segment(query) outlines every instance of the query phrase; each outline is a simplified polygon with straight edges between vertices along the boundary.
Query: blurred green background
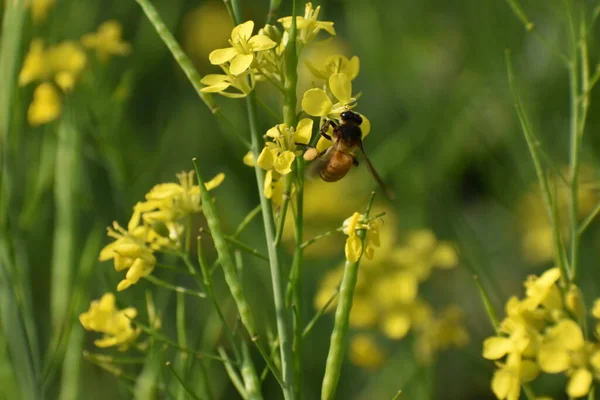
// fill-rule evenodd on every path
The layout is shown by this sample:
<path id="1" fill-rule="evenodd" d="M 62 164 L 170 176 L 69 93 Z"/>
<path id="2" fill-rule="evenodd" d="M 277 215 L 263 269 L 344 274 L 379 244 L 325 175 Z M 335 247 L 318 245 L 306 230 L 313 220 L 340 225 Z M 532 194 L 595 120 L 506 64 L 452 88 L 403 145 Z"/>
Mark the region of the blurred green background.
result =
<path id="1" fill-rule="evenodd" d="M 531 263 L 521 249 L 531 214 L 521 200 L 535 186 L 535 175 L 508 88 L 504 50 L 510 48 L 526 110 L 554 168 L 560 169 L 567 162 L 569 105 L 567 72 L 558 58 L 519 22 L 505 1 L 467 0 L 460 1 L 322 1 L 321 19 L 335 22 L 337 37 L 331 42 L 311 47 L 304 56 L 317 59 L 332 48 L 348 56 L 358 55 L 362 66 L 353 87 L 362 93 L 358 110 L 369 117 L 373 128 L 364 146 L 380 173 L 396 193 L 395 201 L 378 200 L 380 207 L 392 213 L 386 223 L 401 233 L 420 228 L 431 229 L 440 239 L 453 241 L 460 250 L 460 267 L 437 273 L 420 288 L 421 296 L 438 308 L 451 303 L 462 306 L 471 338 L 468 346 L 441 353 L 434 366 L 422 367 L 413 359 L 411 335 L 400 341 L 383 341 L 387 361 L 377 369 L 365 370 L 346 362 L 338 391 L 338 399 L 391 399 L 400 388 L 405 399 L 489 399 L 493 363 L 481 357 L 481 341 L 493 333 L 468 268 L 477 270 L 501 317 L 504 302 L 510 295 L 523 295 L 522 279 L 553 265 L 543 256 Z M 228 132 L 230 127 L 216 119 L 203 104 L 134 0 L 58 0 L 42 23 L 33 23 L 27 11 L 21 31 L 11 31 L 15 24 L 5 17 L 1 40 L 4 70 L 16 56 L 16 72 L 3 75 L 0 90 L 13 93 L 3 125 L 9 127 L 1 144 L 3 157 L 3 263 L 22 284 L 22 307 L 32 309 L 36 354 L 50 355 L 52 375 L 46 387 L 47 398 L 99 399 L 132 397 L 121 380 L 84 359 L 72 370 L 63 368 L 63 358 L 79 359 L 82 349 L 93 351 L 94 334 L 52 326 L 50 307 L 53 263 L 62 262 L 71 275 L 71 284 L 58 288 L 71 297 L 71 321 L 87 308 L 88 302 L 115 288 L 120 277 L 109 263 L 96 262 L 97 251 L 105 244 L 104 227 L 116 220 L 125 225 L 133 207 L 155 183 L 174 181 L 176 172 L 192 169 L 191 158 L 196 157 L 206 178 L 224 171 L 226 182 L 214 192 L 226 232 L 232 232 L 243 217 L 259 203 L 252 170 L 240 162 L 246 151 Z M 34 86 L 16 87 L 16 78 L 32 38 L 41 37 L 49 44 L 78 39 L 111 18 L 123 25 L 123 38 L 133 46 L 130 55 L 113 57 L 107 65 L 92 61 L 75 90 L 65 97 L 60 120 L 32 128 L 26 117 Z M 232 26 L 222 2 L 194 0 L 154 0 L 161 15 L 202 75 L 219 71 L 208 63 L 208 52 L 225 46 Z M 322 183 L 307 184 L 307 231 L 313 234 L 333 228 L 354 211 L 361 210 L 375 184 L 362 164 L 342 181 L 322 190 Z M 305 397 L 318 398 L 333 320 L 329 313 L 317 325 L 305 344 Z M 246 256 L 244 284 L 262 326 L 275 330 L 267 264 Z M 526 12 L 551 45 L 567 51 L 564 1 L 524 1 Z M 141 321 L 147 321 L 145 292 L 150 289 L 162 317 L 163 333 L 175 338 L 175 295 L 142 282 L 119 295 L 119 304 L 137 306 Z M 343 237 L 338 237 L 308 258 L 305 278 L 306 313 L 313 313 L 312 300 L 320 279 L 343 259 Z M 220 340 L 209 328 L 216 318 L 207 301 L 187 301 L 188 339 L 202 349 Z M 596 199 L 599 112 L 593 97 L 583 151 L 588 199 Z M 592 224 L 582 241 L 582 287 L 589 300 L 598 295 L 598 225 Z M 18 399 L 22 394 L 11 361 L 25 356 L 9 345 L 5 328 L 0 333 L 0 399 Z M 217 97 L 218 104 L 240 135 L 249 136 L 244 102 Z M 237 398 L 219 362 L 205 363 L 215 398 Z M 174 385 L 167 369 L 152 367 L 177 357 L 169 351 L 153 355 L 162 361 L 129 370 Z M 263 24 L 269 7 L 266 1 L 242 1 L 243 19 Z M 240 238 L 263 252 L 265 248 L 260 225 L 256 220 Z M 64 221 L 75 233 L 72 253 L 57 259 Z M 539 382 L 540 392 L 563 398 L 564 384 L 559 380 Z M 273 90 L 258 87 L 259 98 L 280 113 L 280 98 Z M 597 64 L 599 29 L 596 25 L 591 35 L 591 61 Z M 80 391 L 69 397 L 61 388 L 66 376 L 80 385 Z M 264 131 L 279 122 L 260 107 L 260 126 Z M 270 377 L 263 386 L 266 398 L 280 398 L 276 383 Z M 156 275 L 189 287 L 191 279 L 155 271 Z M 309 71 L 300 64 L 301 89 L 310 87 Z M 69 334 L 55 353 L 52 339 Z M 290 2 L 284 0 L 280 15 L 290 15 Z M 219 281 L 225 307 L 234 310 Z M 201 377 L 192 376 L 189 382 L 202 387 Z M 10 284 L 4 275 L 2 290 L 8 292 Z M 67 130 L 73 134 L 61 137 L 58 131 Z"/>

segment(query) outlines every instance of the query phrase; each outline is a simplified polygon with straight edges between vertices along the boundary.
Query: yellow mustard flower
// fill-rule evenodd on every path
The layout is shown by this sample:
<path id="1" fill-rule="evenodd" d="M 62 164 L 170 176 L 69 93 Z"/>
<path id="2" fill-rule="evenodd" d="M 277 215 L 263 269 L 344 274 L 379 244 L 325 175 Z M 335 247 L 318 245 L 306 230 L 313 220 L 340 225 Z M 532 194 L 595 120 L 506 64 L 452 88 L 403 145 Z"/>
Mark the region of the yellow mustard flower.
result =
<path id="1" fill-rule="evenodd" d="M 33 126 L 37 126 L 43 124 L 56 120 L 59 116 L 62 110 L 60 95 L 57 89 L 50 83 L 45 82 L 37 86 L 33 94 L 33 100 L 29 106 L 27 116 L 29 124 Z"/>
<path id="2" fill-rule="evenodd" d="M 71 41 L 64 41 L 55 46 L 48 49 L 46 56 L 46 60 L 51 66 L 54 73 L 54 78 L 56 83 L 65 92 L 73 89 L 76 81 L 86 66 L 87 58 L 85 53 L 78 43 Z"/>
<path id="3" fill-rule="evenodd" d="M 254 155 L 252 151 L 248 151 L 244 156 L 242 161 L 243 161 L 244 164 L 250 167 L 254 167 L 256 165 L 256 161 Z"/>
<path id="4" fill-rule="evenodd" d="M 102 249 L 99 256 L 99 261 L 114 260 L 114 267 L 117 272 L 127 269 L 126 277 L 117 285 L 117 290 L 121 291 L 138 282 L 140 278 L 147 276 L 153 271 L 156 261 L 153 252 L 158 249 L 168 244 L 168 239 L 161 236 L 148 225 L 140 224 L 141 220 L 141 213 L 136 210 L 129 222 L 127 231 L 123 228 L 115 221 L 112 228 L 107 228 L 107 235 L 115 239 L 115 241 L 109 244 Z"/>
<path id="5" fill-rule="evenodd" d="M 31 9 L 33 21 L 37 23 L 41 22 L 46 19 L 49 11 L 57 0 L 32 0 L 31 5 Z"/>
<path id="6" fill-rule="evenodd" d="M 36 38 L 31 41 L 29 50 L 25 57 L 18 79 L 19 86 L 24 86 L 32 82 L 47 79 L 52 75 L 52 70 L 51 65 L 47 63 L 43 40 L 39 38 Z"/>
<path id="7" fill-rule="evenodd" d="M 561 276 L 560 269 L 556 267 L 546 271 L 539 277 L 532 275 L 528 277 L 525 283 L 526 291 L 526 298 L 523 303 L 523 306 L 529 310 L 535 310 L 540 304 L 550 310 L 557 309 L 562 309 L 562 300 L 560 290 L 556 285 Z"/>
<path id="8" fill-rule="evenodd" d="M 544 372 L 553 373 L 568 372 L 569 378 L 566 390 L 569 397 L 582 397 L 589 393 L 593 378 L 600 370 L 600 350 L 598 346 L 585 341 L 581 327 L 571 320 L 565 319 L 560 321 L 553 327 L 548 329 L 539 349 L 538 360 L 540 367 Z"/>
<path id="9" fill-rule="evenodd" d="M 214 50 L 209 55 L 210 62 L 214 65 L 220 65 L 230 62 L 230 72 L 235 76 L 242 74 L 249 69 L 255 57 L 255 52 L 267 50 L 278 45 L 265 35 L 258 35 L 252 36 L 252 32 L 254 28 L 254 21 L 248 21 L 235 27 L 232 31 L 229 42 L 232 47 Z"/>
<path id="10" fill-rule="evenodd" d="M 370 335 L 362 334 L 358 334 L 351 339 L 350 346 L 350 352 L 349 357 L 352 363 L 367 369 L 377 369 L 383 364 L 385 357 L 384 352 L 374 339 Z"/>
<path id="11" fill-rule="evenodd" d="M 308 144 L 312 135 L 313 121 L 307 117 L 299 121 L 296 128 L 291 128 L 284 124 L 279 124 L 267 131 L 266 136 L 274 140 L 268 141 L 257 159 L 257 164 L 262 168 L 266 170 L 273 170 L 282 175 L 288 174 L 291 170 L 291 166 L 297 155 L 301 155 L 301 151 L 296 151 L 297 144 Z"/>
<path id="12" fill-rule="evenodd" d="M 242 98 L 247 96 L 255 88 L 255 76 L 249 72 L 236 75 L 232 74 L 229 67 L 225 65 L 220 65 L 220 66 L 226 74 L 209 74 L 203 77 L 200 82 L 206 86 L 201 89 L 202 92 L 211 93 L 218 93 L 226 97 L 233 98 Z M 238 90 L 236 91 L 226 90 L 232 88 Z M 251 80 L 248 80 L 248 75 Z"/>
<path id="13" fill-rule="evenodd" d="M 355 107 L 356 103 L 356 98 L 352 96 L 352 83 L 349 77 L 346 73 L 332 73 L 328 80 L 328 85 L 331 92 L 337 101 L 335 104 L 324 89 L 316 88 L 311 89 L 304 93 L 302 101 L 302 108 L 308 115 L 325 118 L 339 120 L 341 113 Z"/>
<path id="14" fill-rule="evenodd" d="M 273 170 L 269 170 L 265 173 L 264 188 L 264 194 L 266 198 L 270 199 L 275 205 L 279 206 L 282 204 L 283 194 L 283 182 L 280 174 Z"/>
<path id="15" fill-rule="evenodd" d="M 345 250 L 346 259 L 350 262 L 357 262 L 363 253 L 363 242 L 356 232 L 359 230 L 366 230 L 364 253 L 365 257 L 372 260 L 374 253 L 374 247 L 379 247 L 380 243 L 379 236 L 379 221 L 373 220 L 366 222 L 364 216 L 356 211 L 352 216 L 344 221 L 343 226 L 343 231 L 348 237 L 346 241 Z"/>
<path id="16" fill-rule="evenodd" d="M 112 56 L 117 55 L 123 56 L 129 54 L 131 50 L 131 45 L 128 43 L 122 40 L 122 28 L 120 23 L 115 20 L 109 20 L 102 23 L 98 28 L 97 32 L 86 34 L 80 39 L 84 46 L 90 49 L 95 49 L 98 59 L 102 62 L 107 62 Z"/>
<path id="17" fill-rule="evenodd" d="M 415 352 L 420 362 L 427 365 L 431 364 L 438 353 L 451 347 L 464 347 L 469 341 L 469 335 L 464 325 L 465 314 L 458 306 L 452 305 L 443 310 L 439 318 L 434 318 L 432 322 L 427 323 L 419 333 L 415 344 L 416 348 Z"/>
<path id="18" fill-rule="evenodd" d="M 105 293 L 100 300 L 92 301 L 88 311 L 80 314 L 79 321 L 86 330 L 99 332 L 104 334 L 103 338 L 94 341 L 95 345 L 102 348 L 106 347 L 117 346 L 118 350 L 125 351 L 133 343 L 140 333 L 140 329 L 133 329 L 131 320 L 137 316 L 137 310 L 131 306 L 120 311 L 116 306 L 116 300 L 114 294 L 110 293 Z"/>
<path id="19" fill-rule="evenodd" d="M 326 58 L 322 67 L 318 68 L 313 65 L 308 59 L 304 63 L 316 78 L 328 81 L 331 75 L 335 73 L 344 73 L 351 81 L 355 79 L 359 72 L 360 63 L 358 57 L 354 55 L 351 59 L 339 54 L 335 54 Z"/>
<path id="20" fill-rule="evenodd" d="M 304 16 L 296 16 L 297 37 L 299 42 L 305 45 L 311 42 L 320 31 L 324 30 L 332 35 L 336 34 L 333 22 L 325 21 L 317 21 L 320 11 L 320 5 L 313 9 L 311 1 L 305 4 L 305 11 Z M 291 29 L 293 17 L 289 16 L 287 17 L 283 17 L 278 20 L 288 32 Z"/>
<path id="21" fill-rule="evenodd" d="M 492 390 L 498 399 L 503 400 L 519 400 L 521 388 L 521 384 L 529 382 L 537 376 L 539 369 L 533 361 L 521 359 L 517 353 L 509 354 L 505 363 L 499 363 L 499 368 L 494 373 L 491 384 Z"/>

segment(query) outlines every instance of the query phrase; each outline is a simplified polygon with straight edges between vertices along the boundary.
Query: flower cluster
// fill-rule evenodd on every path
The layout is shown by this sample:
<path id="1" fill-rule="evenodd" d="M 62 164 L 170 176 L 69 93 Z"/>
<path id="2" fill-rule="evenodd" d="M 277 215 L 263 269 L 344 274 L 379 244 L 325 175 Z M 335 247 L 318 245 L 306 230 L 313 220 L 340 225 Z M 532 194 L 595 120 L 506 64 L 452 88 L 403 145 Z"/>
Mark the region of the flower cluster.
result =
<path id="1" fill-rule="evenodd" d="M 102 348 L 106 347 L 117 346 L 118 350 L 123 351 L 127 350 L 140 334 L 140 328 L 134 329 L 132 326 L 132 321 L 137 315 L 137 310 L 131 306 L 120 311 L 116 306 L 116 299 L 113 293 L 105 293 L 100 300 L 92 301 L 88 311 L 80 314 L 79 321 L 86 330 L 98 332 L 104 334 L 102 339 L 95 340 L 95 345 Z"/>
<path id="2" fill-rule="evenodd" d="M 380 247 L 379 230 L 379 220 L 373 220 L 367 221 L 364 215 L 357 212 L 355 212 L 352 216 L 344 221 L 343 226 L 343 231 L 348 237 L 345 246 L 345 253 L 346 259 L 350 262 L 357 262 L 363 253 L 368 260 L 373 260 L 374 254 L 374 247 Z M 365 235 L 364 240 L 365 244 L 363 247 L 363 240 L 358 235 L 359 230 L 365 230 Z"/>
<path id="3" fill-rule="evenodd" d="M 253 90 L 257 81 L 262 80 L 269 81 L 279 88 L 283 89 L 284 77 L 284 51 L 289 41 L 289 31 L 292 21 L 292 17 L 285 17 L 278 20 L 282 24 L 284 32 L 272 25 L 267 25 L 254 35 L 254 21 L 247 21 L 235 27 L 232 31 L 229 41 L 230 47 L 214 50 L 209 55 L 210 64 L 217 65 L 223 70 L 224 74 L 210 74 L 202 78 L 201 83 L 206 86 L 201 91 L 211 93 L 218 93 L 227 97 L 245 97 Z M 336 35 L 332 22 L 318 21 L 317 18 L 321 7 L 313 8 L 311 3 L 307 3 L 305 9 L 305 15 L 296 17 L 297 31 L 297 43 L 303 46 L 311 43 L 322 29 L 332 35 Z"/>
<path id="4" fill-rule="evenodd" d="M 458 264 L 458 256 L 454 248 L 450 243 L 438 241 L 434 234 L 428 230 L 419 230 L 408 234 L 404 243 L 396 245 L 392 242 L 381 242 L 381 250 L 371 254 L 371 258 L 361 262 L 350 318 L 350 326 L 361 331 L 376 329 L 388 340 L 399 340 L 405 337 L 412 328 L 416 336 L 415 351 L 418 360 L 425 364 L 431 363 L 438 352 L 452 346 L 460 347 L 468 342 L 469 336 L 463 325 L 464 315 L 456 306 L 450 306 L 437 316 L 433 308 L 426 301 L 419 297 L 419 285 L 429 278 L 434 268 L 448 269 L 453 268 Z M 354 337 L 351 347 L 351 358 L 356 364 L 370 368 L 378 366 L 384 359 L 378 355 L 382 351 L 373 336 L 360 334 Z M 315 308 L 321 309 L 326 303 L 339 284 L 343 273 L 343 266 L 328 273 L 321 282 L 314 301 Z M 367 230 L 365 256 L 373 251 L 368 247 L 378 242 L 377 233 L 378 227 Z M 347 226 L 360 223 L 361 218 L 360 214 L 354 214 L 347 222 Z M 360 253 L 354 250 L 356 245 L 347 243 L 346 250 L 350 249 L 351 258 Z M 378 352 L 365 349 L 379 348 Z M 369 355 L 364 357 L 359 354 Z"/>
<path id="5" fill-rule="evenodd" d="M 18 82 L 21 87 L 35 82 L 39 83 L 33 94 L 33 98 L 28 110 L 28 121 L 33 126 L 45 124 L 55 120 L 60 116 L 62 110 L 60 90 L 64 93 L 72 91 L 88 63 L 88 59 L 84 47 L 96 49 L 100 60 L 108 60 L 109 54 L 126 54 L 129 50 L 129 45 L 120 39 L 121 29 L 119 22 L 113 20 L 103 23 L 99 28 L 98 33 L 83 35 L 81 42 L 73 41 L 66 41 L 50 46 L 46 46 L 43 40 L 38 38 L 32 40 L 19 75 Z"/>
<path id="6" fill-rule="evenodd" d="M 571 317 L 584 318 L 580 292 L 574 285 L 563 295 L 558 285 L 560 270 L 555 267 L 538 276 L 529 276 L 525 283 L 526 293 L 525 299 L 510 298 L 505 306 L 507 316 L 500 324 L 497 335 L 485 340 L 483 346 L 483 357 L 490 360 L 495 360 L 498 367 L 492 379 L 492 390 L 498 399 L 518 400 L 522 385 L 535 379 L 543 372 L 552 374 L 563 373 L 568 376 L 566 391 L 570 397 L 583 397 L 589 392 L 594 377 L 600 377 L 600 343 L 586 340 L 583 330 Z M 596 302 L 593 314 L 596 318 L 600 316 L 600 303 Z"/>
<path id="7" fill-rule="evenodd" d="M 201 212 L 201 203 L 199 186 L 194 184 L 194 172 L 183 172 L 178 175 L 179 183 L 168 183 L 155 185 L 146 196 L 146 201 L 138 202 L 134 207 L 134 211 L 126 230 L 115 221 L 112 228 L 108 228 L 108 235 L 116 240 L 108 245 L 100 252 L 99 261 L 114 260 L 114 267 L 117 272 L 127 270 L 126 276 L 118 285 L 117 290 L 121 291 L 138 282 L 141 278 L 149 275 L 154 269 L 156 262 L 155 252 L 167 249 L 176 249 L 180 247 L 180 242 L 185 229 L 185 218 L 192 214 Z M 220 185 L 224 178 L 224 174 L 219 174 L 204 185 L 210 190 Z"/>

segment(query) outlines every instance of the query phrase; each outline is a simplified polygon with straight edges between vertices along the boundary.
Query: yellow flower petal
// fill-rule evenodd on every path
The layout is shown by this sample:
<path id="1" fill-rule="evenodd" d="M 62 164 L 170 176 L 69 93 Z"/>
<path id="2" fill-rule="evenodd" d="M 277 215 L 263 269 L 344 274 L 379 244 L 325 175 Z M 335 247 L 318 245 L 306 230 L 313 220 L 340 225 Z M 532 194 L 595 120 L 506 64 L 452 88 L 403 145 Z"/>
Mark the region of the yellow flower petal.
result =
<path id="1" fill-rule="evenodd" d="M 268 130 L 266 133 L 267 136 L 275 139 L 276 138 L 280 137 L 281 135 L 282 130 L 284 130 L 286 126 L 285 124 L 278 124 Z"/>
<path id="2" fill-rule="evenodd" d="M 258 157 L 257 164 L 257 165 L 266 170 L 271 170 L 273 167 L 275 160 L 273 153 L 269 148 L 265 147 L 264 147 L 262 151 Z"/>
<path id="3" fill-rule="evenodd" d="M 599 319 L 600 319 L 600 299 L 596 299 L 593 305 L 592 312 L 593 317 Z"/>
<path id="4" fill-rule="evenodd" d="M 498 369 L 494 374 L 492 381 L 492 390 L 498 399 L 511 399 L 518 400 L 520 392 L 520 386 L 519 379 L 511 370 L 505 369 Z"/>
<path id="5" fill-rule="evenodd" d="M 244 39 L 248 39 L 252 36 L 252 32 L 254 27 L 254 22 L 250 20 L 238 25 L 232 30 L 231 37 L 233 41 Z"/>
<path id="6" fill-rule="evenodd" d="M 532 381 L 539 375 L 540 371 L 538 364 L 533 361 L 529 360 L 522 360 L 521 363 L 520 374 L 520 378 L 521 382 L 527 383 Z"/>
<path id="7" fill-rule="evenodd" d="M 411 326 L 411 321 L 408 315 L 401 313 L 393 313 L 393 314 L 386 316 L 382 324 L 382 330 L 384 334 L 388 337 L 392 339 L 398 340 L 403 338 L 408 332 Z"/>
<path id="8" fill-rule="evenodd" d="M 360 68 L 360 62 L 358 57 L 357 56 L 353 56 L 350 60 L 343 72 L 347 74 L 350 80 L 351 80 L 355 79 L 359 72 Z"/>
<path id="9" fill-rule="evenodd" d="M 243 163 L 248 166 L 253 167 L 256 165 L 256 161 L 253 153 L 251 152 L 253 151 L 249 151 L 243 158 Z"/>
<path id="10" fill-rule="evenodd" d="M 217 49 L 213 51 L 209 54 L 209 59 L 212 65 L 220 65 L 225 63 L 233 59 L 237 55 L 237 51 L 232 47 L 222 49 Z"/>
<path id="11" fill-rule="evenodd" d="M 561 345 L 545 344 L 540 347 L 537 358 L 539 366 L 544 372 L 553 373 L 558 373 L 567 370 L 570 366 L 571 360 L 567 351 Z"/>
<path id="12" fill-rule="evenodd" d="M 483 357 L 490 360 L 494 360 L 499 359 L 505 356 L 513 347 L 510 338 L 502 337 L 491 337 L 486 339 L 483 343 Z"/>
<path id="13" fill-rule="evenodd" d="M 273 167 L 277 172 L 283 175 L 288 174 L 291 170 L 291 166 L 295 159 L 295 154 L 290 151 L 285 151 L 280 154 L 276 158 L 274 162 Z"/>
<path id="14" fill-rule="evenodd" d="M 235 75 L 239 75 L 246 71 L 250 66 L 254 58 L 254 54 L 252 53 L 250 54 L 238 54 L 231 60 L 230 69 L 231 74 Z"/>
<path id="15" fill-rule="evenodd" d="M 316 150 L 320 153 L 324 152 L 326 150 L 331 146 L 333 142 L 332 141 L 327 139 L 324 137 L 320 137 L 317 143 Z"/>
<path id="16" fill-rule="evenodd" d="M 225 90 L 229 87 L 231 86 L 229 82 L 223 81 L 224 82 L 217 83 L 213 85 L 203 87 L 200 92 L 211 93 L 217 93 L 221 92 Z"/>
<path id="17" fill-rule="evenodd" d="M 227 75 L 219 74 L 208 74 L 210 75 L 206 75 L 199 81 L 204 85 L 208 85 L 206 86 L 218 84 L 228 80 L 229 79 Z"/>
<path id="18" fill-rule="evenodd" d="M 330 76 L 329 81 L 329 86 L 332 92 L 341 104 L 346 104 L 350 103 L 352 89 L 352 85 L 350 80 L 345 73 L 335 73 Z"/>
<path id="19" fill-rule="evenodd" d="M 455 267 L 458 263 L 458 257 L 457 253 L 455 249 L 451 244 L 447 243 L 440 243 L 435 250 L 432 256 L 432 261 L 435 266 L 442 268 L 451 268 Z"/>
<path id="20" fill-rule="evenodd" d="M 549 334 L 552 338 L 553 342 L 555 341 L 563 346 L 566 350 L 576 350 L 581 349 L 584 345 L 584 337 L 580 326 L 572 320 L 562 320 L 553 328 Z"/>
<path id="21" fill-rule="evenodd" d="M 303 118 L 305 119 L 300 120 L 297 126 L 296 131 L 294 137 L 294 142 L 302 144 L 309 144 L 312 134 L 313 124 L 314 124 L 313 120 L 308 118 Z"/>
<path id="22" fill-rule="evenodd" d="M 323 117 L 327 116 L 331 111 L 333 107 L 333 104 L 329 98 L 324 90 L 316 88 L 307 91 L 304 94 L 302 102 L 302 109 L 308 114 L 312 116 L 316 116 Z"/>
<path id="23" fill-rule="evenodd" d="M 36 126 L 50 122 L 58 118 L 62 108 L 59 93 L 51 83 L 41 83 L 35 90 L 33 96 L 33 100 L 28 109 L 28 121 L 32 126 Z"/>
<path id="24" fill-rule="evenodd" d="M 567 394 L 571 397 L 575 398 L 582 397 L 589 393 L 593 378 L 592 373 L 588 370 L 584 368 L 579 368 L 572 373 L 569 379 L 567 386 Z"/>
<path id="25" fill-rule="evenodd" d="M 356 262 L 359 260 L 362 253 L 362 243 L 361 239 L 357 236 L 353 236 L 347 238 L 345 245 L 345 253 L 346 259 L 350 262 Z"/>
<path id="26" fill-rule="evenodd" d="M 250 45 L 253 51 L 262 51 L 270 49 L 278 45 L 266 35 L 256 35 L 251 37 L 249 41 L 249 45 Z"/>
<path id="27" fill-rule="evenodd" d="M 362 132 L 362 136 L 363 140 L 370 132 L 371 130 L 371 125 L 370 121 L 367 117 L 362 114 L 358 114 L 362 117 L 363 122 L 360 126 Z"/>
<path id="28" fill-rule="evenodd" d="M 265 175 L 264 186 L 264 193 L 265 197 L 270 199 L 272 197 L 273 193 L 273 186 L 272 181 L 273 183 L 272 169 L 268 169 L 268 170 Z"/>
<path id="29" fill-rule="evenodd" d="M 205 186 L 207 190 L 211 190 L 219 186 L 223 182 L 225 178 L 225 174 L 223 173 L 218 173 L 214 178 L 207 182 L 205 182 Z"/>
<path id="30" fill-rule="evenodd" d="M 47 64 L 45 59 L 44 44 L 42 39 L 36 38 L 31 41 L 29 50 L 24 60 L 22 68 L 19 75 L 18 81 L 19 85 L 24 86 L 31 82 L 42 79 L 48 76 L 51 71 Z"/>

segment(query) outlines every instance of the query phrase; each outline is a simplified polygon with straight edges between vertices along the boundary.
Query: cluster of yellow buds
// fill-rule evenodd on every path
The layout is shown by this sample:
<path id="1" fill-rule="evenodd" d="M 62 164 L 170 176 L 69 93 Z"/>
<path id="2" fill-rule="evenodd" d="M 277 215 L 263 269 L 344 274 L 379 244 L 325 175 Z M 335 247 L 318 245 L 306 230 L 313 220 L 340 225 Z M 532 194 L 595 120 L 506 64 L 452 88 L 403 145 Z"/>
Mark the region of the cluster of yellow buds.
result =
<path id="1" fill-rule="evenodd" d="M 353 261 L 358 253 L 364 252 L 367 259 L 361 263 L 350 318 L 350 326 L 361 331 L 375 329 L 391 340 L 401 340 L 412 330 L 416 336 L 415 353 L 417 360 L 427 365 L 434 360 L 438 352 L 452 346 L 461 347 L 468 343 L 469 337 L 463 323 L 465 314 L 456 306 L 450 306 L 438 315 L 426 301 L 419 297 L 419 285 L 429 278 L 434 268 L 447 269 L 454 268 L 458 263 L 458 256 L 452 244 L 438 240 L 430 230 L 418 230 L 408 234 L 404 243 L 397 245 L 393 243 L 381 243 L 381 250 L 373 253 L 373 248 L 379 241 L 379 227 L 371 221 L 367 228 L 364 251 L 360 248 L 361 242 L 359 237 L 349 236 L 346 245 L 347 260 Z M 368 368 L 375 368 L 384 361 L 383 351 L 373 335 L 362 333 L 353 338 L 351 345 L 351 360 L 358 365 Z M 321 282 L 315 298 L 314 304 L 317 309 L 323 308 L 339 284 L 343 271 L 343 266 L 328 273 Z M 362 215 L 356 213 L 344 223 L 349 233 L 352 226 L 356 229 L 360 228 Z"/>
<path id="2" fill-rule="evenodd" d="M 594 377 L 600 377 L 600 343 L 587 340 L 583 330 L 573 318 L 584 318 L 580 290 L 573 284 L 566 293 L 562 293 L 558 285 L 561 274 L 559 268 L 553 268 L 538 276 L 529 276 L 525 283 L 526 293 L 525 299 L 510 298 L 506 305 L 506 317 L 500 324 L 497 335 L 484 340 L 483 355 L 486 359 L 495 360 L 498 367 L 492 379 L 492 390 L 498 399 L 516 400 L 520 397 L 521 385 L 534 380 L 543 372 L 552 374 L 563 373 L 568 376 L 566 391 L 570 397 L 581 397 L 589 393 Z M 600 317 L 600 302 L 597 300 L 592 313 L 596 318 Z"/>
<path id="3" fill-rule="evenodd" d="M 202 212 L 199 186 L 194 184 L 194 171 L 178 173 L 179 183 L 167 183 L 156 185 L 146 196 L 146 201 L 138 202 L 134 207 L 134 212 L 126 230 L 115 221 L 112 228 L 108 228 L 108 235 L 116 240 L 106 246 L 100 253 L 100 261 L 114 259 L 114 266 L 116 271 L 127 270 L 126 276 L 118 285 L 117 290 L 121 291 L 138 282 L 141 278 L 149 275 L 154 269 L 156 262 L 154 252 L 167 249 L 176 249 L 180 247 L 180 241 L 185 229 L 184 219 L 190 215 Z M 209 191 L 220 185 L 224 178 L 224 174 L 219 174 L 205 185 Z"/>
<path id="4" fill-rule="evenodd" d="M 45 124 L 55 120 L 60 116 L 62 109 L 60 90 L 64 93 L 72 91 L 88 63 L 88 59 L 84 48 L 95 49 L 100 60 L 107 61 L 111 55 L 124 55 L 130 51 L 130 45 L 121 40 L 121 25 L 116 21 L 110 20 L 105 22 L 99 27 L 98 32 L 84 35 L 80 41 L 64 41 L 52 46 L 46 46 L 43 40 L 38 38 L 32 40 L 29 50 L 25 58 L 20 72 L 18 81 L 20 86 L 24 86 L 34 82 L 39 82 L 33 94 L 33 98 L 28 110 L 28 121 L 33 126 Z"/>

